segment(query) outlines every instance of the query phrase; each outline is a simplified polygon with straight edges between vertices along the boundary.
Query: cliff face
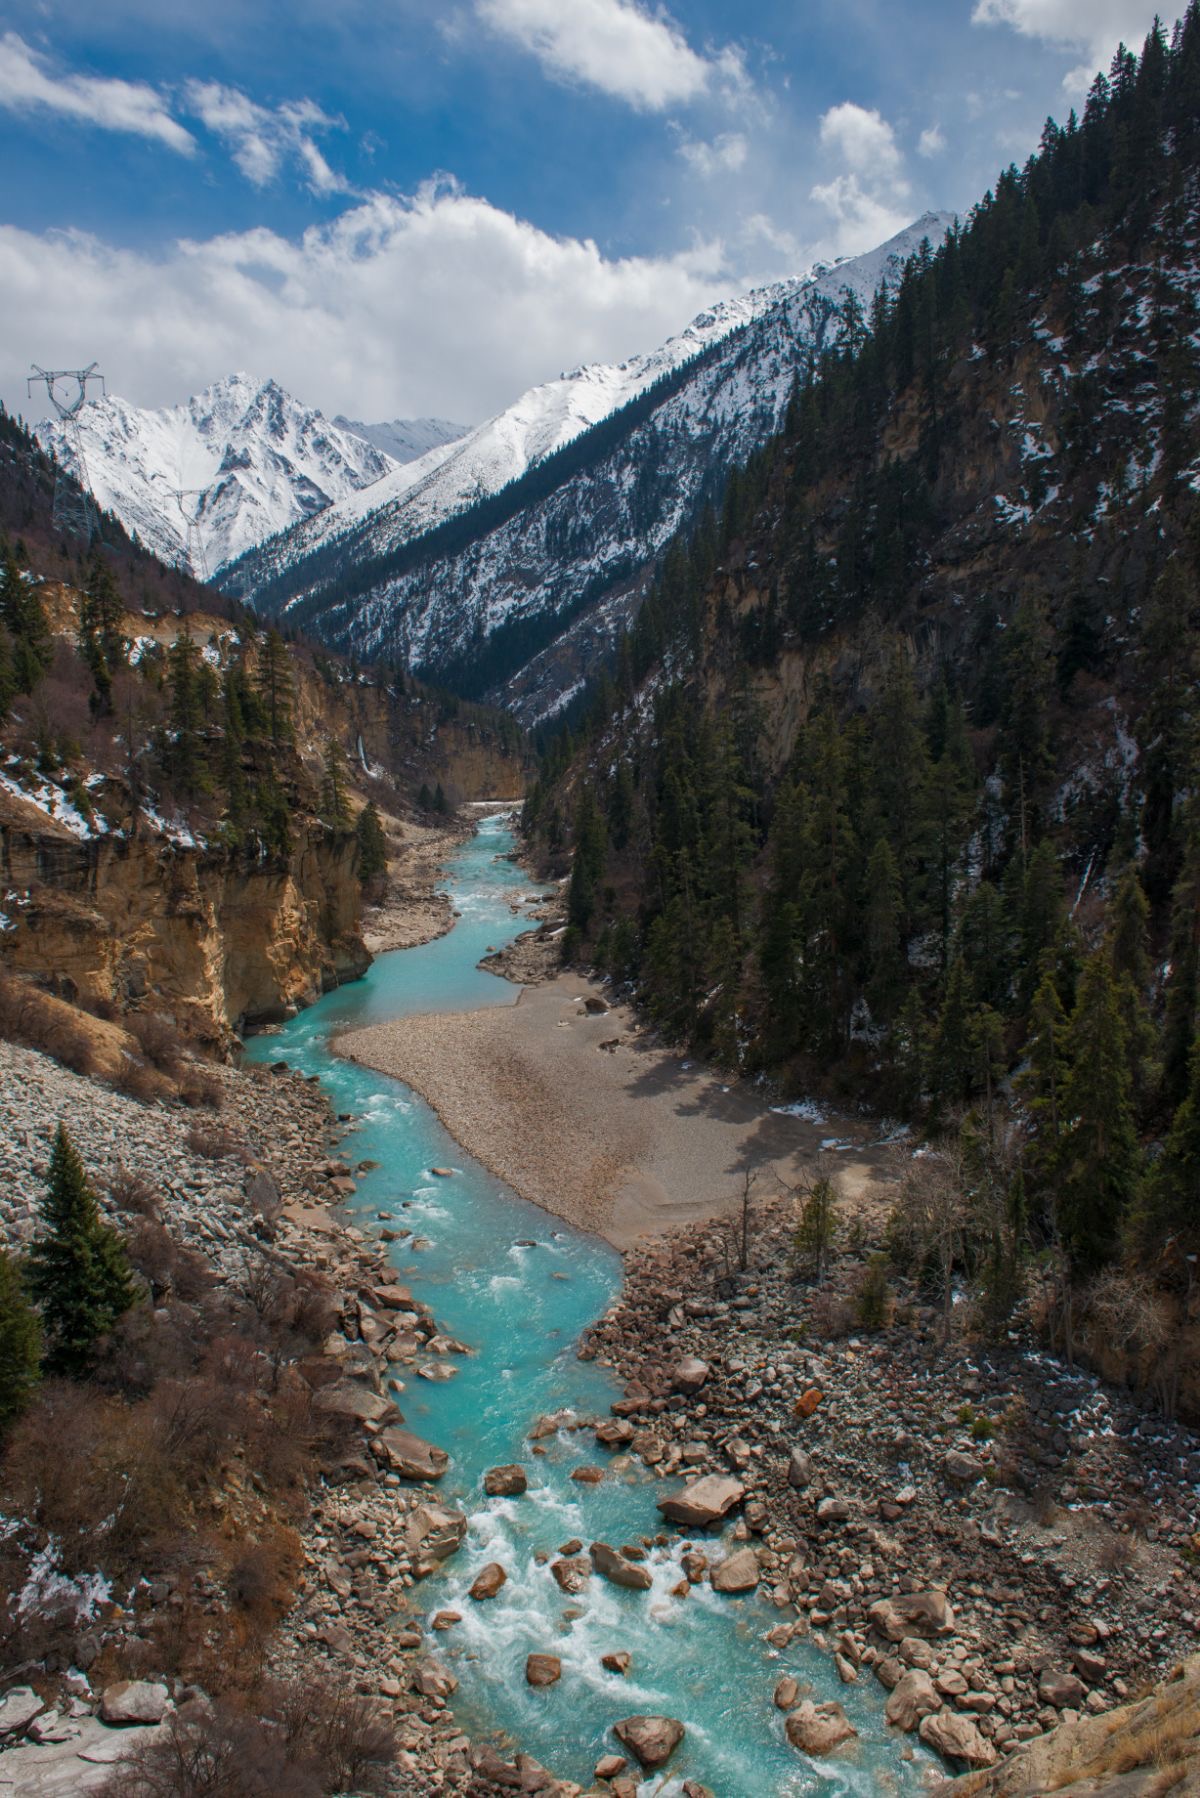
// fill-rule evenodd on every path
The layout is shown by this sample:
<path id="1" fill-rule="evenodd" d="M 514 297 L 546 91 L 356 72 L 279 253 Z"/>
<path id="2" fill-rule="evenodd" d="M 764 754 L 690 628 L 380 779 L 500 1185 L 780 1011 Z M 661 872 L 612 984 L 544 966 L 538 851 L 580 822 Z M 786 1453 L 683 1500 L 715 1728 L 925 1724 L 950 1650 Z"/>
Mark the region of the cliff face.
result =
<path id="1" fill-rule="evenodd" d="M 110 1001 L 122 1010 L 151 993 L 197 1035 L 222 1043 L 245 1026 L 282 1017 L 342 981 L 362 975 L 370 961 L 359 932 L 359 889 L 354 838 L 331 838 L 317 826 L 296 828 L 292 852 L 285 858 L 256 858 L 221 850 L 180 846 L 154 834 L 82 841 L 29 805 L 0 794 L 0 875 L 6 895 L 7 927 L 0 936 L 0 961 L 11 972 L 31 975 L 73 1001 Z"/>

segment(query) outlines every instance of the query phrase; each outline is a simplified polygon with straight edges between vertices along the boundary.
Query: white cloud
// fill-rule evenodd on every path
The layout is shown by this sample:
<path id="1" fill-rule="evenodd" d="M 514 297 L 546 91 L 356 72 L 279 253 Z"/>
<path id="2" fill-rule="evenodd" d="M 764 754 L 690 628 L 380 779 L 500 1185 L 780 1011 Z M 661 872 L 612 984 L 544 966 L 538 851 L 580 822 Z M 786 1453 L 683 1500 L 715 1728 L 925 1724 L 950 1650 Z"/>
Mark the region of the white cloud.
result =
<path id="1" fill-rule="evenodd" d="M 277 178 L 286 162 L 294 158 L 300 163 L 310 188 L 320 195 L 351 191 L 348 186 L 331 168 L 314 140 L 314 133 L 340 126 L 343 122 L 327 115 L 310 100 L 287 102 L 275 109 L 264 108 L 236 89 L 214 82 L 190 81 L 185 90 L 188 109 L 228 146 L 238 168 L 255 186 L 264 187 Z"/>
<path id="2" fill-rule="evenodd" d="M 0 38 L 0 107 L 13 111 L 42 110 L 108 130 L 136 135 L 159 142 L 178 153 L 190 156 L 195 150 L 195 139 L 171 115 L 165 98 L 152 86 L 113 78 L 56 73 L 47 58 L 29 46 L 17 33 L 9 31 Z"/>
<path id="3" fill-rule="evenodd" d="M 0 227 L 0 335 L 14 363 L 100 361 L 112 390 L 142 405 L 176 401 L 236 367 L 274 377 L 311 404 L 365 418 L 428 414 L 477 419 L 503 407 L 528 386 L 582 362 L 618 359 L 661 342 L 698 311 L 739 288 L 718 241 L 671 256 L 607 259 L 592 241 L 555 237 L 445 183 L 404 200 L 375 194 L 295 241 L 264 228 L 173 246 L 161 257 L 120 249 L 78 232 L 41 234 Z M 3 396 L 24 411 L 23 383 Z"/>
<path id="4" fill-rule="evenodd" d="M 680 143 L 680 153 L 693 169 L 706 179 L 719 174 L 737 172 L 745 166 L 749 151 L 748 139 L 741 133 L 731 132 L 722 134 L 711 142 L 693 141 L 685 138 Z"/>
<path id="5" fill-rule="evenodd" d="M 947 141 L 940 127 L 935 124 L 922 131 L 918 143 L 918 153 L 924 158 L 932 158 L 942 154 L 947 146 Z"/>
<path id="6" fill-rule="evenodd" d="M 820 121 L 820 142 L 843 166 L 830 180 L 812 186 L 809 197 L 829 213 L 833 229 L 832 254 L 854 255 L 876 246 L 911 222 L 908 206 L 911 190 L 892 125 L 878 112 L 847 101 L 828 110 Z"/>
<path id="7" fill-rule="evenodd" d="M 1020 34 L 1085 54 L 1085 61 L 1068 72 L 1062 86 L 1072 93 L 1086 92 L 1097 70 L 1106 69 L 1120 41 L 1138 50 L 1160 6 L 1156 0 L 977 0 L 971 17 L 974 24 L 1010 26 Z"/>
<path id="8" fill-rule="evenodd" d="M 739 55 L 730 49 L 708 58 L 693 50 L 676 24 L 663 12 L 650 13 L 633 0 L 475 0 L 476 13 L 484 22 L 537 57 L 542 66 L 555 78 L 590 85 L 641 110 L 656 111 L 698 99 L 722 76 L 735 84 L 744 78 Z"/>
<path id="9" fill-rule="evenodd" d="M 873 179 L 890 178 L 900 170 L 901 159 L 893 128 L 877 110 L 865 108 L 847 101 L 832 108 L 823 115 L 820 124 L 820 138 L 822 145 L 836 152 L 852 171 L 869 175 Z"/>

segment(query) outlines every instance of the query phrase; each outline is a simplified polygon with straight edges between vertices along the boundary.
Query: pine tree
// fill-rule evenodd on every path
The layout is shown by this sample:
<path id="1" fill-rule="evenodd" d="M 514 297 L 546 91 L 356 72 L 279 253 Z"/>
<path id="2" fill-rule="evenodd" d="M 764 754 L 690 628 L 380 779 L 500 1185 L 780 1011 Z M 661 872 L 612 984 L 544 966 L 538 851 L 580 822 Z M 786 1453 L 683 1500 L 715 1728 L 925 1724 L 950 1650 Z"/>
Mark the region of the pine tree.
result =
<path id="1" fill-rule="evenodd" d="M 25 1407 L 37 1382 L 41 1357 L 41 1332 L 37 1317 L 24 1292 L 18 1264 L 5 1249 L 0 1248 L 0 1434 L 8 1427 Z"/>
<path id="2" fill-rule="evenodd" d="M 1047 967 L 1035 992 L 1029 1016 L 1029 1033 L 1022 1053 L 1026 1064 L 1014 1084 L 1028 1111 L 1031 1127 L 1026 1153 L 1028 1172 L 1036 1190 L 1048 1192 L 1057 1180 L 1064 1128 L 1064 1088 L 1066 1073 L 1067 1018 L 1060 1000 L 1053 970 Z"/>
<path id="3" fill-rule="evenodd" d="M 96 709 L 107 712 L 111 705 L 113 679 L 119 668 L 125 665 L 129 647 L 121 629 L 124 618 L 124 607 L 111 570 L 98 554 L 93 559 L 81 601 L 80 632 L 84 658 L 93 676 Z"/>
<path id="4" fill-rule="evenodd" d="M 340 741 L 332 735 L 327 742 L 322 780 L 321 803 L 321 815 L 324 822 L 332 831 L 339 832 L 348 828 L 350 819 L 345 756 Z"/>
<path id="5" fill-rule="evenodd" d="M 881 837 L 873 849 L 868 863 L 863 911 L 867 958 L 867 995 L 873 1011 L 881 1019 L 891 1015 L 903 983 L 904 969 L 900 923 L 902 891 L 900 870 L 890 844 Z"/>
<path id="6" fill-rule="evenodd" d="M 294 697 L 292 680 L 287 649 L 278 630 L 273 627 L 259 645 L 256 686 L 262 706 L 269 738 L 272 744 L 279 746 L 290 744 L 294 738 L 292 721 Z"/>
<path id="7" fill-rule="evenodd" d="M 179 793 L 188 799 L 193 799 L 207 786 L 204 747 L 200 734 L 200 704 L 198 679 L 199 651 L 185 628 L 180 632 L 168 652 L 169 718 L 169 740 L 166 757 L 168 772 Z"/>
<path id="8" fill-rule="evenodd" d="M 379 814 L 373 802 L 369 801 L 360 813 L 356 825 L 356 833 L 359 849 L 359 879 L 364 883 L 372 880 L 387 870 L 387 844 Z"/>
<path id="9" fill-rule="evenodd" d="M 99 1339 L 108 1334 L 138 1296 L 120 1235 L 103 1221 L 80 1157 L 61 1122 L 55 1135 L 42 1214 L 42 1231 L 28 1255 L 28 1289 L 40 1309 L 47 1342 L 46 1369 L 52 1373 L 81 1378 L 90 1369 Z"/>
<path id="10" fill-rule="evenodd" d="M 1063 1088 L 1064 1129 L 1059 1210 L 1060 1233 L 1074 1269 L 1093 1270 L 1113 1254 L 1138 1175 L 1138 1153 L 1127 1045 L 1116 984 L 1106 955 L 1099 951 L 1086 962 L 1068 1032 L 1067 1053 L 1070 1066 Z"/>
<path id="11" fill-rule="evenodd" d="M 1200 1246 L 1200 1037 L 1192 1052 L 1189 1091 L 1176 1114 L 1163 1152 L 1146 1177 L 1134 1220 L 1134 1233 L 1140 1247 L 1155 1251 L 1167 1235 L 1178 1235 L 1184 1253 L 1194 1253 Z"/>
<path id="12" fill-rule="evenodd" d="M 24 579 L 15 554 L 6 539 L 0 538 L 0 621 L 7 629 L 12 645 L 12 665 L 15 688 L 18 693 L 31 693 L 49 666 L 53 652 L 53 639 L 37 587 Z"/>

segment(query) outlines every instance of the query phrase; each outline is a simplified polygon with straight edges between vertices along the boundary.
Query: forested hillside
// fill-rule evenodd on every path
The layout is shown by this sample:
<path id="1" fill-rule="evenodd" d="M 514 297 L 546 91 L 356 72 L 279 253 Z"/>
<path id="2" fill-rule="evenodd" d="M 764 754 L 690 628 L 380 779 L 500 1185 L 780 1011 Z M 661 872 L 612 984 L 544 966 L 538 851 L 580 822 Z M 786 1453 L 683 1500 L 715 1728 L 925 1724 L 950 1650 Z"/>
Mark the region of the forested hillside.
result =
<path id="1" fill-rule="evenodd" d="M 797 389 L 783 433 L 733 478 L 722 513 L 674 548 L 611 673 L 594 690 L 581 737 L 551 742 L 527 822 L 547 866 L 572 866 L 568 951 L 633 984 L 662 1028 L 746 1072 L 771 1071 L 794 1093 L 822 1090 L 953 1135 L 973 1205 L 962 1251 L 1003 1308 L 1030 1250 L 1053 1250 L 1074 1275 L 1091 1274 L 1122 1248 L 1174 1267 L 1200 1242 L 1200 1055 L 1195 1054 L 1200 936 L 1200 801 L 1196 793 L 1196 631 L 1200 584 L 1196 338 L 1200 259 L 1200 10 L 1194 3 L 1171 39 L 1156 28 L 1139 57 L 1122 50 L 1078 117 L 1046 125 L 1038 155 L 1010 170 L 938 251 L 917 255 Z"/>

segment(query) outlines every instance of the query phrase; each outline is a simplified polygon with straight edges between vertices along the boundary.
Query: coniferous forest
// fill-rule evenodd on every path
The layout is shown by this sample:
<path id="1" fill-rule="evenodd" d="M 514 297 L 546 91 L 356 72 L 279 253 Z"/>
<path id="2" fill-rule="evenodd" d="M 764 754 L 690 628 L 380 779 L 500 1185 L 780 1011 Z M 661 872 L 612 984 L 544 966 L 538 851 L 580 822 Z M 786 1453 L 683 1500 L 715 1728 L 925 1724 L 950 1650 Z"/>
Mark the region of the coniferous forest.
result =
<path id="1" fill-rule="evenodd" d="M 1156 26 L 1139 57 L 1124 50 L 1064 126 L 1047 120 L 1037 155 L 1009 170 L 940 249 L 914 256 L 895 291 L 880 290 L 868 315 L 849 304 L 841 340 L 798 383 L 784 433 L 729 480 L 722 508 L 667 554 L 652 593 L 607 673 L 548 741 L 527 822 L 548 868 L 572 865 L 565 957 L 589 959 L 635 990 L 662 1030 L 730 1067 L 882 1112 L 954 1145 L 979 1204 L 971 1251 L 1001 1309 L 1014 1300 L 1031 1257 L 1055 1258 L 1073 1284 L 1122 1256 L 1186 1282 L 1187 1256 L 1200 1246 L 1200 1050 L 1200 800 L 1197 796 L 1196 633 L 1200 554 L 1195 393 L 1200 107 L 1200 12 L 1194 4 L 1171 38 Z"/>

